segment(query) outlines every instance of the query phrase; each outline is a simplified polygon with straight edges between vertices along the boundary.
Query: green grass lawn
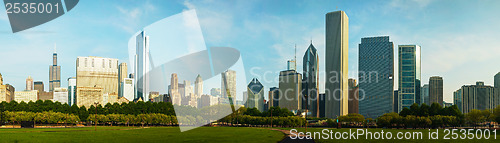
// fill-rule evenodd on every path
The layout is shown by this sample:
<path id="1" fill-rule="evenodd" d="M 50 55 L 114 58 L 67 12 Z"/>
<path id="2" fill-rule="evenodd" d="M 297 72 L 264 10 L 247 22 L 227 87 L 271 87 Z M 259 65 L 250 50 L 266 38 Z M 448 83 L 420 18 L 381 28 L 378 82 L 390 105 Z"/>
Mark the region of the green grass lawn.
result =
<path id="1" fill-rule="evenodd" d="M 464 136 L 459 131 L 455 131 L 458 135 L 458 139 L 451 139 L 452 138 L 451 134 L 447 136 L 450 138 L 450 139 L 444 139 L 445 134 L 443 129 L 439 129 L 438 140 L 433 139 L 429 139 L 429 129 L 415 129 L 417 130 L 409 129 L 368 129 L 368 131 L 373 133 L 376 132 L 380 132 L 383 130 L 385 135 L 388 131 L 392 133 L 392 139 L 367 139 L 367 137 L 363 135 L 356 139 L 342 139 L 338 140 L 334 138 L 335 139 L 315 139 L 315 142 L 319 143 L 342 142 L 357 142 L 355 143 L 362 142 L 419 142 L 417 143 L 426 142 L 483 142 L 496 142 L 496 143 L 500 142 L 500 130 L 498 130 L 496 135 L 492 131 L 490 138 L 487 140 L 483 138 L 481 139 L 460 139 L 460 136 Z M 422 139 L 394 139 L 398 132 L 422 132 Z M 310 132 L 320 132 L 325 128 L 308 128 L 307 131 Z M 349 132 L 349 129 L 336 129 L 328 128 L 334 132 Z M 305 132 L 305 128 L 296 129 L 300 132 Z M 286 130 L 290 130 L 292 128 L 283 128 Z M 356 132 L 357 129 L 352 129 L 353 132 Z M 435 132 L 435 129 L 431 129 L 431 132 Z M 475 135 L 475 130 L 474 133 Z M 495 137 L 496 136 L 496 140 Z"/>
<path id="2" fill-rule="evenodd" d="M 93 127 L 82 127 L 80 128 L 54 128 L 18 129 L 8 129 L 4 128 L 0 129 L 0 142 L 82 142 L 86 143 L 93 142 L 147 142 L 214 142 L 218 143 L 233 142 L 278 142 L 284 138 L 284 134 L 280 132 L 265 129 L 253 128 L 216 127 L 204 127 L 198 128 L 181 133 L 180 132 L 178 127 L 157 127 L 145 128 L 123 127 L 98 127 L 96 132 Z"/>

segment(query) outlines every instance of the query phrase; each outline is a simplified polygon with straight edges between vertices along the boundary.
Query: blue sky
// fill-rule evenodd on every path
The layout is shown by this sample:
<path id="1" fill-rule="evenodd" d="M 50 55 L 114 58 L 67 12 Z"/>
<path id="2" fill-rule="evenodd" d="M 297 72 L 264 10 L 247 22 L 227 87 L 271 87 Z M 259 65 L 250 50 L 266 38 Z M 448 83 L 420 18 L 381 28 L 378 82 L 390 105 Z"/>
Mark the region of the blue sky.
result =
<path id="1" fill-rule="evenodd" d="M 430 76 L 438 75 L 444 78 L 444 99 L 448 102 L 452 102 L 452 93 L 465 84 L 473 84 L 477 81 L 483 81 L 489 85 L 493 85 L 493 77 L 500 69 L 496 62 L 500 61 L 500 49 L 498 39 L 500 31 L 499 1 L 492 0 L 474 1 L 446 0 L 432 1 L 428 0 L 346 1 L 272 1 L 264 0 L 242 1 L 225 1 L 203 0 L 196 1 L 182 0 L 143 0 L 139 1 L 125 0 L 110 0 L 104 1 L 86 0 L 80 2 L 73 10 L 54 20 L 34 28 L 13 34 L 10 27 L 6 13 L 0 13 L 0 72 L 4 78 L 4 83 L 10 83 L 20 90 L 25 88 L 25 79 L 31 74 L 35 81 L 43 80 L 48 90 L 48 71 L 55 42 L 59 56 L 59 64 L 62 68 L 62 86 L 68 85 L 66 79 L 75 75 L 76 56 L 95 56 L 116 58 L 123 62 L 128 62 L 128 40 L 136 32 L 154 22 L 189 9 L 196 9 L 207 47 L 228 46 L 240 50 L 245 66 L 248 81 L 253 77 L 259 77 L 267 90 L 271 87 L 278 86 L 276 79 L 280 70 L 286 69 L 286 61 L 294 56 L 294 45 L 297 45 L 298 70 L 302 71 L 302 57 L 311 40 L 318 50 L 320 58 L 320 70 L 324 70 L 324 49 L 325 13 L 343 9 L 349 17 L 349 77 L 356 78 L 358 45 L 362 37 L 388 35 L 395 45 L 406 44 L 416 44 L 422 46 L 422 82 L 427 83 Z M 5 10 L 3 6 L 0 10 Z"/>

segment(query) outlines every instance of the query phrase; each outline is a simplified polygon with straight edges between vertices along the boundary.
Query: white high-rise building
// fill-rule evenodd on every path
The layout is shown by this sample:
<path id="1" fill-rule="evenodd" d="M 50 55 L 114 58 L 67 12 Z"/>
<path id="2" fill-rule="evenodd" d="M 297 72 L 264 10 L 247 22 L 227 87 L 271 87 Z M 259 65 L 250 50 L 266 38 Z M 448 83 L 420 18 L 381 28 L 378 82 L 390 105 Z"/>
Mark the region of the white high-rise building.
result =
<path id="1" fill-rule="evenodd" d="M 119 84 L 121 84 L 121 88 L 120 90 L 122 94 L 121 97 L 125 97 L 126 99 L 130 101 L 134 100 L 134 79 L 130 78 L 124 78 L 122 83 Z"/>
<path id="2" fill-rule="evenodd" d="M 72 106 L 72 105 L 76 103 L 76 77 L 71 77 L 69 78 L 68 79 L 68 105 Z"/>
<path id="3" fill-rule="evenodd" d="M 67 104 L 68 102 L 68 90 L 65 88 L 55 88 L 53 92 L 53 102 L 60 102 L 62 104 Z"/>
<path id="4" fill-rule="evenodd" d="M 149 84 L 150 78 L 148 72 L 151 70 L 152 66 L 150 65 L 149 40 L 149 36 L 146 36 L 145 31 L 141 31 L 136 37 L 136 51 L 134 69 L 134 81 L 136 82 L 135 86 L 135 93 L 136 91 L 135 99 L 142 98 L 143 102 L 149 99 L 149 91 L 150 93 Z"/>
<path id="5" fill-rule="evenodd" d="M 33 90 L 34 86 L 33 80 L 31 76 L 29 76 L 26 80 L 26 90 Z"/>
<path id="6" fill-rule="evenodd" d="M 195 81 L 195 94 L 198 98 L 199 97 L 203 94 L 203 80 L 200 75 L 198 75 Z"/>

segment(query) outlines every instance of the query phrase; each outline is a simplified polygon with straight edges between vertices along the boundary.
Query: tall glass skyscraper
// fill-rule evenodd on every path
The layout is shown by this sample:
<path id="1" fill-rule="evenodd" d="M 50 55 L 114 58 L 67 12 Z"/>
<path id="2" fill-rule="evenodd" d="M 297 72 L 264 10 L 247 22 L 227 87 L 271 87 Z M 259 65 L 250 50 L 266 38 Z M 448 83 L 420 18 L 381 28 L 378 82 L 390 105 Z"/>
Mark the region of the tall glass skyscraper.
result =
<path id="1" fill-rule="evenodd" d="M 421 101 L 422 105 L 424 103 L 430 106 L 431 105 L 429 97 L 429 84 L 424 84 L 421 89 Z"/>
<path id="2" fill-rule="evenodd" d="M 319 117 L 319 102 L 318 97 L 319 93 L 318 89 L 319 85 L 319 70 L 318 72 L 319 67 L 318 63 L 319 59 L 318 57 L 316 48 L 311 43 L 307 50 L 306 51 L 303 58 L 303 80 L 302 85 L 303 91 L 302 95 L 305 96 L 307 95 L 309 97 L 307 99 L 303 100 L 303 106 L 305 105 L 309 106 L 306 108 L 311 112 L 311 116 L 315 117 Z"/>
<path id="3" fill-rule="evenodd" d="M 60 79 L 60 75 L 61 67 L 57 65 L 57 55 L 56 50 L 54 50 L 53 57 L 53 66 L 52 64 L 49 68 L 49 91 L 53 91 L 55 87 L 56 88 L 60 87 L 60 83 L 61 83 Z"/>
<path id="4" fill-rule="evenodd" d="M 420 46 L 416 45 L 398 45 L 399 57 L 399 78 L 398 93 L 399 103 L 398 112 L 405 108 L 410 108 L 411 105 L 415 103 L 420 104 L 421 99 L 420 98 L 421 76 L 421 59 Z"/>
<path id="5" fill-rule="evenodd" d="M 335 118 L 339 116 L 346 115 L 348 114 L 348 17 L 344 11 L 334 11 L 326 14 L 326 28 L 325 43 L 326 41 L 325 50 L 325 70 L 326 74 L 325 91 L 325 116 L 329 118 Z"/>
<path id="6" fill-rule="evenodd" d="M 248 84 L 247 89 L 247 94 L 248 98 L 246 102 L 247 108 L 256 108 L 260 111 L 262 112 L 265 110 L 264 105 L 264 86 L 255 78 Z"/>
<path id="7" fill-rule="evenodd" d="M 370 37 L 362 38 L 359 47 L 359 62 L 358 66 L 359 72 L 358 78 L 359 86 L 359 97 L 364 98 L 359 100 L 359 113 L 368 118 L 376 118 L 386 113 L 393 112 L 393 98 L 394 89 L 393 91 L 394 83 L 393 77 L 394 71 L 394 49 L 393 42 L 389 42 L 389 36 L 381 36 L 379 37 Z"/>
<path id="8" fill-rule="evenodd" d="M 149 42 L 149 36 L 146 36 L 145 31 L 141 31 L 136 37 L 136 51 L 134 69 L 135 76 L 134 77 L 134 81 L 136 81 L 136 88 L 135 86 L 136 92 L 135 99 L 142 98 L 143 102 L 149 100 L 149 76 L 148 72 L 150 71 L 150 63 Z"/>

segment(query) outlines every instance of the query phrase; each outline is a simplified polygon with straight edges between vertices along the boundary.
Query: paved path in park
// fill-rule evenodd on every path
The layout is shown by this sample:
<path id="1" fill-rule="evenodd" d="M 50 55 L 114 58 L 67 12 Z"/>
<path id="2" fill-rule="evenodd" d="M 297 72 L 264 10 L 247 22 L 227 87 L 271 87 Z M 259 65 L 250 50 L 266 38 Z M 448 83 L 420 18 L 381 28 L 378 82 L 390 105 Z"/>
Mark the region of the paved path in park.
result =
<path id="1" fill-rule="evenodd" d="M 305 134 L 300 136 L 304 137 L 303 139 L 295 138 L 297 139 L 292 139 L 290 138 L 291 134 L 289 130 L 276 129 L 272 128 L 274 129 L 265 128 L 271 130 L 280 131 L 285 134 L 285 138 L 278 143 L 315 143 L 313 139 L 305 139 Z"/>

